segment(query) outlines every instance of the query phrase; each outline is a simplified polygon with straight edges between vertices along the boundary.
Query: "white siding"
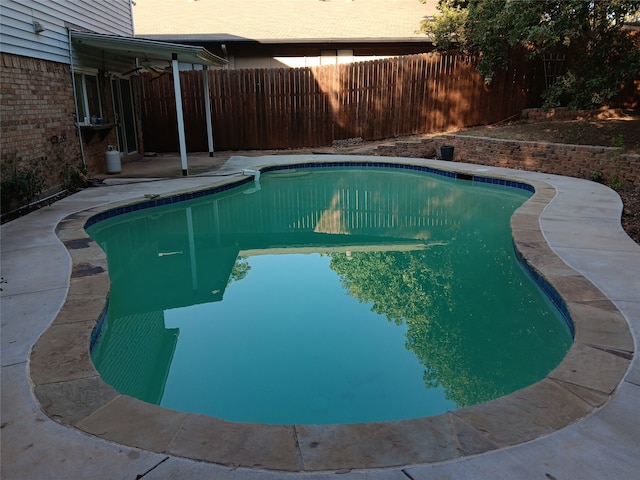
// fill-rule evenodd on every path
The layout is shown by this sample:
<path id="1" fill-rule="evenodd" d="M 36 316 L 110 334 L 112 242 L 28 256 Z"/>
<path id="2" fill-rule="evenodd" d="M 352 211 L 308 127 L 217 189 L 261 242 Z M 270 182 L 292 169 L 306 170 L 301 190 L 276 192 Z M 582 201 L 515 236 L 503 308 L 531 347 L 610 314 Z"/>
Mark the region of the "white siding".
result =
<path id="1" fill-rule="evenodd" d="M 130 0 L 2 0 L 0 8 L 0 51 L 7 53 L 70 64 L 67 27 L 99 33 L 126 36 L 133 36 L 133 25 Z M 40 33 L 34 33 L 33 21 L 39 22 L 45 30 Z"/>

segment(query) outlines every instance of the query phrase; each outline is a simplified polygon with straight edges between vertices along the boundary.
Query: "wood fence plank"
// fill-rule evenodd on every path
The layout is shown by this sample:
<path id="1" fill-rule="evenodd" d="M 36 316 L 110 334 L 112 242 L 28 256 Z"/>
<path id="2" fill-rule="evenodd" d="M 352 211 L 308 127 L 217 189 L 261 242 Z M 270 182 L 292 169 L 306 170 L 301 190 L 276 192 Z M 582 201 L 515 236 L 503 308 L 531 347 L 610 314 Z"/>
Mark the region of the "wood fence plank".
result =
<path id="1" fill-rule="evenodd" d="M 450 128 L 496 122 L 515 114 L 537 101 L 544 78 L 538 74 L 535 66 L 522 57 L 514 58 L 510 68 L 497 74 L 488 87 L 475 69 L 477 59 L 431 53 L 364 62 L 294 69 L 209 70 L 209 77 L 215 145 L 215 150 L 263 149 L 330 145 L 332 141 L 355 137 L 371 140 L 411 134 L 437 132 Z M 141 74 L 142 106 L 142 127 L 146 151 L 178 151 L 177 125 L 173 87 L 171 75 L 154 76 Z M 182 87 L 188 151 L 207 151 L 202 71 L 180 72 Z"/>

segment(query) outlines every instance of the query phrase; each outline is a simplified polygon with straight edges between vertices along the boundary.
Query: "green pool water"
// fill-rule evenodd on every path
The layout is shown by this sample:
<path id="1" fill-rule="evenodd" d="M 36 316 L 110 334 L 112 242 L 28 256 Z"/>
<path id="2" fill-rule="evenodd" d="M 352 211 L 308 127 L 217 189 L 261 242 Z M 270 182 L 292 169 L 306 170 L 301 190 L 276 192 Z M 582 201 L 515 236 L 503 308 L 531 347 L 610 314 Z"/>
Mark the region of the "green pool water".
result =
<path id="1" fill-rule="evenodd" d="M 91 356 L 102 378 L 120 392 L 174 410 L 201 413 L 231 421 L 277 424 L 359 423 L 427 417 L 502 396 L 540 380 L 560 362 L 573 340 L 566 322 L 515 258 L 509 226 L 510 215 L 531 195 L 527 191 L 389 168 L 317 168 L 263 173 L 258 187 L 252 183 L 207 197 L 121 215 L 93 224 L 87 231 L 107 253 L 111 283 L 108 312 Z"/>

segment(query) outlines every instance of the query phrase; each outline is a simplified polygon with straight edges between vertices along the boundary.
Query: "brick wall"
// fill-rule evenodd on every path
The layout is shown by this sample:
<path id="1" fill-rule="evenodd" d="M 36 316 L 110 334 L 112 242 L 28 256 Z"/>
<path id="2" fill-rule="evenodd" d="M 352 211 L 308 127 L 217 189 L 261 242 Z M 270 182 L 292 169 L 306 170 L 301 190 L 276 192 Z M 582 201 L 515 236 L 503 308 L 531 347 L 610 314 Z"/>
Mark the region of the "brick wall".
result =
<path id="1" fill-rule="evenodd" d="M 37 161 L 42 170 L 47 172 L 49 187 L 54 188 L 59 182 L 60 164 L 64 161 L 75 163 L 80 162 L 80 149 L 73 115 L 75 111 L 70 66 L 62 64 L 2 53 L 0 57 L 0 162 L 5 163 L 15 162 L 24 165 Z"/>
<path id="2" fill-rule="evenodd" d="M 115 128 L 109 128 L 111 129 L 99 130 L 82 129 L 82 135 L 84 143 L 84 152 L 89 176 L 105 173 L 106 169 L 105 153 L 109 145 L 114 145 L 117 149 L 117 138 Z M 106 110 L 103 106 L 103 112 Z"/>
<path id="3" fill-rule="evenodd" d="M 80 143 L 75 122 L 75 108 L 71 70 L 69 65 L 3 53 L 0 53 L 0 163 L 7 165 L 15 164 L 24 167 L 36 164 L 40 170 L 46 174 L 48 185 L 42 196 L 59 192 L 61 188 L 61 169 L 67 163 L 76 166 L 82 163 Z M 84 153 L 88 176 L 105 173 L 105 153 L 108 145 L 117 145 L 116 128 L 102 130 L 82 129 Z M 114 118 L 110 79 L 102 75 L 98 75 L 103 114 L 109 120 Z M 134 81 L 134 94 L 136 101 L 136 114 L 139 120 L 139 85 Z"/>
<path id="4" fill-rule="evenodd" d="M 604 182 L 609 183 L 616 174 L 622 180 L 640 185 L 640 155 L 621 154 L 617 149 L 609 147 L 558 144 L 554 143 L 519 141 L 457 135 L 446 135 L 442 137 L 426 138 L 416 141 L 408 141 L 378 146 L 374 154 L 390 156 L 410 156 L 428 158 L 439 157 L 439 147 L 446 144 L 454 146 L 454 161 L 549 173 L 588 179 L 593 179 L 596 172 L 602 172 Z"/>

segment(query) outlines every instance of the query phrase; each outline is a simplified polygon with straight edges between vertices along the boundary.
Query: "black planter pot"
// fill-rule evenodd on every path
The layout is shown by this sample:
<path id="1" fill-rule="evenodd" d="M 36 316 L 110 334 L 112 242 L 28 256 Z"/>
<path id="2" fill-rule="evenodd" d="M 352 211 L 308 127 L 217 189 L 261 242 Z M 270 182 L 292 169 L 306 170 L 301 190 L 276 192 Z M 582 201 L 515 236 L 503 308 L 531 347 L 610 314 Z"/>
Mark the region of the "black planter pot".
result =
<path id="1" fill-rule="evenodd" d="M 454 146 L 446 145 L 440 146 L 441 160 L 447 161 L 451 161 L 453 160 L 454 150 Z"/>

